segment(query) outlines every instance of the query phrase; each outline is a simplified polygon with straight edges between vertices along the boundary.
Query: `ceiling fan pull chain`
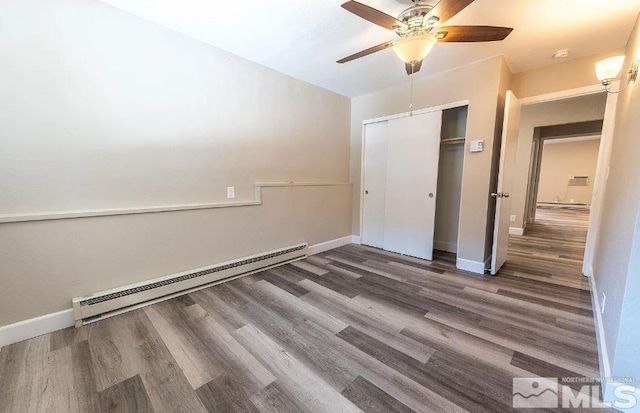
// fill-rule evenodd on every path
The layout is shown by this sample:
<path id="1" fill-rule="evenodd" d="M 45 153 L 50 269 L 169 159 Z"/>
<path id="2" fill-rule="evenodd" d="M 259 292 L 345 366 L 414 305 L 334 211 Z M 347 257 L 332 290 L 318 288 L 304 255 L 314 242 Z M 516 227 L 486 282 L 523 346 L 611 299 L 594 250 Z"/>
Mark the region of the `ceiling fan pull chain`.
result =
<path id="1" fill-rule="evenodd" d="M 409 116 L 413 116 L 413 98 L 414 80 L 414 76 L 413 71 L 414 73 L 415 62 L 412 62 L 411 65 L 412 69 L 411 71 L 412 73 L 410 77 L 411 81 L 410 94 Z"/>

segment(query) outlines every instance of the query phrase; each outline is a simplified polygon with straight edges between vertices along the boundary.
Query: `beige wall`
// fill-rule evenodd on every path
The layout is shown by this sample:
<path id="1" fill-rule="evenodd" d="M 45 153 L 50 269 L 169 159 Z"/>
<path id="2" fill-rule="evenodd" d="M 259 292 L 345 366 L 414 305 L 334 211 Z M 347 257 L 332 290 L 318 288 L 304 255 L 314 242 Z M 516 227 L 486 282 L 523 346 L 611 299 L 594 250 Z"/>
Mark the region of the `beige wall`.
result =
<path id="1" fill-rule="evenodd" d="M 567 141 L 562 139 L 544 141 L 543 152 L 540 173 L 539 187 L 537 200 L 541 203 L 568 203 L 589 205 L 591 201 L 600 143 L 600 139 L 595 139 L 579 141 Z M 568 186 L 569 176 L 588 176 L 588 186 Z"/>
<path id="2" fill-rule="evenodd" d="M 264 188 L 263 206 L 231 208 L 64 220 L 3 224 L 0 228 L 0 278 L 4 285 L 0 292 L 0 326 L 6 324 L 69 308 L 71 298 L 115 287 L 204 266 L 227 260 L 302 242 L 314 244 L 348 235 L 350 226 L 351 187 L 297 187 L 293 188 Z"/>
<path id="3" fill-rule="evenodd" d="M 624 54 L 624 50 L 614 50 L 607 53 L 583 57 L 528 71 L 514 74 L 512 82 L 512 90 L 518 98 L 523 98 L 582 87 L 594 85 L 599 83 L 595 75 L 595 63 L 600 60 L 613 56 Z"/>
<path id="4" fill-rule="evenodd" d="M 1 51 L 0 86 L 0 214 L 176 205 L 225 201 L 227 186 L 236 186 L 236 200 L 252 200 L 254 181 L 349 182 L 349 99 L 273 71 L 92 0 L 14 0 L 0 2 Z M 72 297 L 305 241 L 314 244 L 349 235 L 351 227 L 351 187 L 264 188 L 262 206 L 36 222 L 0 224 L 0 326 L 70 307 Z"/>
<path id="5" fill-rule="evenodd" d="M 606 100 L 606 94 L 600 94 L 523 106 L 520 121 L 520 128 L 516 152 L 516 165 L 514 174 L 513 189 L 511 195 L 512 202 L 511 207 L 511 214 L 516 216 L 516 221 L 511 223 L 512 227 L 522 228 L 525 209 L 526 197 L 529 174 L 534 129 L 538 127 L 603 119 Z"/>
<path id="6" fill-rule="evenodd" d="M 621 377 L 640 376 L 640 361 L 637 356 L 637 349 L 640 332 L 637 321 L 640 308 L 640 288 L 638 288 L 638 279 L 640 275 L 640 225 L 634 225 L 639 218 L 640 192 L 640 148 L 638 134 L 640 127 L 640 85 L 638 80 L 618 96 L 617 110 L 609 176 L 606 188 L 599 235 L 597 242 L 593 270 L 596 285 L 601 301 L 603 294 L 607 296 L 605 310 L 602 316 L 609 360 L 612 368 L 612 376 Z M 630 66 L 632 61 L 640 58 L 640 15 L 626 47 L 625 71 Z"/>
<path id="7" fill-rule="evenodd" d="M 485 259 L 485 240 L 491 176 L 492 151 L 496 124 L 500 81 L 504 65 L 502 57 L 495 57 L 488 60 L 416 81 L 414 88 L 414 108 L 419 109 L 470 99 L 467 129 L 467 139 L 484 139 L 486 150 L 480 153 L 466 153 L 464 162 L 460 219 L 461 230 L 458 247 L 458 258 L 482 263 Z M 406 85 L 352 99 L 351 144 L 351 179 L 354 184 L 353 221 L 353 234 L 360 235 L 360 196 L 362 133 L 362 121 L 369 119 L 409 111 L 410 83 L 408 77 Z"/>

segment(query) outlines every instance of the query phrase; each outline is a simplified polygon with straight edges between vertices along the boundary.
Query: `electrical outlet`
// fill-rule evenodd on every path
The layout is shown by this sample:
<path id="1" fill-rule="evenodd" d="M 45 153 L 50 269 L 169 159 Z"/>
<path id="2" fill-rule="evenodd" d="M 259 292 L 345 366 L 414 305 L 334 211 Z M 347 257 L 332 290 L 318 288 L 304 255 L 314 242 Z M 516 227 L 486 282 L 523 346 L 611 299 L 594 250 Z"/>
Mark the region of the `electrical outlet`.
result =
<path id="1" fill-rule="evenodd" d="M 606 298 L 606 295 L 603 291 L 602 297 L 601 310 L 601 314 L 604 314 Z"/>
<path id="2" fill-rule="evenodd" d="M 227 197 L 228 199 L 232 199 L 235 198 L 235 187 L 227 187 Z"/>
<path id="3" fill-rule="evenodd" d="M 516 220 L 516 215 L 510 215 L 510 222 L 515 222 Z"/>

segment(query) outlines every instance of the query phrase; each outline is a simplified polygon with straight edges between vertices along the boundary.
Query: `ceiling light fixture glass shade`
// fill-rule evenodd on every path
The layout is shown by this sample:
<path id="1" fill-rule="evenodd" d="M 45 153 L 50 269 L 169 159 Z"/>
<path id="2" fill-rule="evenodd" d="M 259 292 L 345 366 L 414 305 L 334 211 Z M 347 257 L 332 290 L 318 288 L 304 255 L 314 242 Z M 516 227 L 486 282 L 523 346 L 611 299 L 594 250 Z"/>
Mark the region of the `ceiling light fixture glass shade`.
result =
<path id="1" fill-rule="evenodd" d="M 393 49 L 400 59 L 407 63 L 414 63 L 423 60 L 432 49 L 436 42 L 432 37 L 425 35 L 420 34 L 414 35 L 407 36 L 399 40 L 393 45 Z"/>
<path id="2" fill-rule="evenodd" d="M 619 74 L 622 68 L 626 56 L 616 56 L 614 57 L 608 58 L 600 61 L 596 63 L 596 76 L 601 83 L 606 86 L 610 84 Z"/>

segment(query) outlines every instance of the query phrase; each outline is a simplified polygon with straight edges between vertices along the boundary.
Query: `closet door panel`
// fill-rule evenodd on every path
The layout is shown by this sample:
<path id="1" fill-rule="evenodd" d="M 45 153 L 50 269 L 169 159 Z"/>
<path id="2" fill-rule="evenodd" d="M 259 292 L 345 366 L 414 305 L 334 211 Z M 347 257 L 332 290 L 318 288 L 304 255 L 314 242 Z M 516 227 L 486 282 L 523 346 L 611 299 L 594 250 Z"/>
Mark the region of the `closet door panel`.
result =
<path id="1" fill-rule="evenodd" d="M 374 247 L 383 248 L 385 225 L 385 202 L 386 182 L 388 121 L 366 124 L 364 138 L 364 179 L 362 243 Z"/>
<path id="2" fill-rule="evenodd" d="M 388 121 L 388 128 L 385 208 L 384 249 L 395 252 L 430 260 L 432 259 L 440 142 L 442 111 L 437 111 Z"/>

